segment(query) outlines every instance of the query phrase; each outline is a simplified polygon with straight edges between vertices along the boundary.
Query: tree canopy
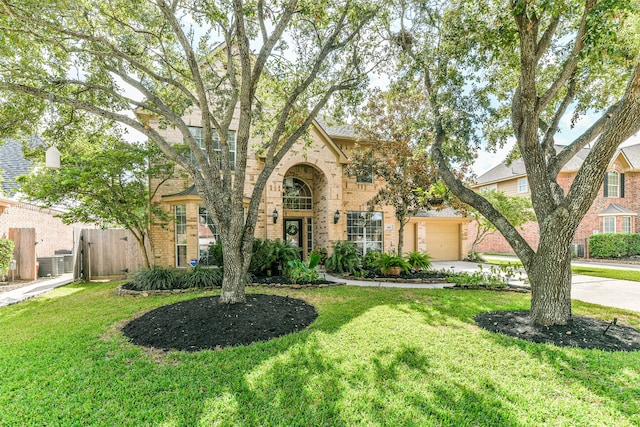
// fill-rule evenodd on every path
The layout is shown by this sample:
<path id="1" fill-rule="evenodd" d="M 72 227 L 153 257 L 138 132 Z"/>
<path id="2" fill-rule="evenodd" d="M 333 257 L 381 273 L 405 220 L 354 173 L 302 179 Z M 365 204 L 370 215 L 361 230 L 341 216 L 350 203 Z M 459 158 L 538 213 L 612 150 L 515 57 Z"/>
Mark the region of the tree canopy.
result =
<path id="1" fill-rule="evenodd" d="M 442 201 L 432 206 L 433 198 L 423 196 L 440 178 L 436 167 L 431 161 L 428 150 L 430 142 L 427 137 L 416 132 L 420 123 L 428 119 L 429 115 L 426 100 L 420 91 L 405 92 L 401 90 L 392 89 L 384 92 L 374 91 L 355 119 L 354 130 L 360 141 L 359 145 L 351 155 L 347 171 L 350 175 L 358 177 L 368 176 L 373 180 L 380 177 L 384 180 L 375 196 L 368 202 L 372 210 L 376 206 L 392 206 L 399 224 L 397 246 L 398 253 L 403 254 L 403 230 L 410 218 L 423 209 L 441 209 Z"/>
<path id="2" fill-rule="evenodd" d="M 428 131 L 434 134 L 432 154 L 445 181 L 455 195 L 489 219 L 509 242 L 527 270 L 532 286 L 531 315 L 535 322 L 547 325 L 567 322 L 571 316 L 570 284 L 571 280 L 569 246 L 575 230 L 594 199 L 610 160 L 619 145 L 640 129 L 640 91 L 638 3 L 632 0 L 616 1 L 599 0 L 551 2 L 519 1 L 398 2 L 397 8 L 401 30 L 394 33 L 404 77 L 423 81 L 434 120 Z M 450 154 L 475 149 L 458 136 L 468 130 L 476 135 L 471 140 L 493 146 L 503 144 L 508 136 L 514 138 L 527 172 L 533 207 L 540 226 L 540 245 L 534 250 L 512 224 L 481 195 L 464 186 L 454 173 L 456 165 Z M 592 148 L 566 194 L 558 182 L 558 172 L 573 156 L 590 143 Z M 572 124 L 587 113 L 598 116 L 587 129 L 564 148 L 556 146 L 556 138 L 567 119 Z"/>
<path id="3" fill-rule="evenodd" d="M 57 146 L 61 152 L 63 167 L 58 170 L 44 168 L 43 159 L 44 146 L 26 150 L 25 156 L 37 165 L 31 174 L 19 177 L 20 189 L 30 199 L 38 202 L 47 207 L 63 207 L 66 211 L 60 216 L 65 223 L 81 222 L 123 227 L 132 232 L 140 247 L 146 268 L 153 264 L 153 243 L 151 239 L 150 228 L 152 221 L 166 225 L 169 220 L 165 211 L 150 203 L 161 184 L 174 174 L 173 164 L 165 159 L 155 145 L 150 143 L 131 143 L 124 140 L 123 136 L 111 122 L 90 116 L 76 114 L 66 122 L 67 129 L 56 137 Z M 153 187 L 149 188 L 150 176 L 154 176 Z"/>
<path id="4" fill-rule="evenodd" d="M 129 126 L 143 133 L 193 178 L 198 191 L 219 232 L 223 248 L 225 273 L 221 301 L 229 303 L 245 301 L 244 291 L 259 203 L 268 178 L 277 164 L 296 141 L 304 137 L 317 114 L 330 103 L 336 107 L 366 85 L 368 68 L 375 59 L 376 42 L 369 34 L 377 2 L 320 0 L 202 2 L 198 0 L 131 2 L 104 0 L 92 2 L 66 1 L 48 2 L 0 0 L 2 37 L 0 41 L 0 90 L 3 100 L 20 95 L 43 105 L 49 100 L 59 108 L 85 111 Z M 245 222 L 243 211 L 247 157 L 250 148 L 255 142 L 264 157 L 264 167 L 254 183 Z M 178 131 L 191 154 L 179 149 L 166 137 L 165 128 Z M 190 114 L 196 117 L 203 134 L 200 142 L 191 134 L 187 118 Z M 13 112 L 14 124 L 23 119 L 18 112 Z M 229 141 L 230 129 L 235 130 L 234 141 Z M 233 145 L 236 164 L 230 163 Z"/>

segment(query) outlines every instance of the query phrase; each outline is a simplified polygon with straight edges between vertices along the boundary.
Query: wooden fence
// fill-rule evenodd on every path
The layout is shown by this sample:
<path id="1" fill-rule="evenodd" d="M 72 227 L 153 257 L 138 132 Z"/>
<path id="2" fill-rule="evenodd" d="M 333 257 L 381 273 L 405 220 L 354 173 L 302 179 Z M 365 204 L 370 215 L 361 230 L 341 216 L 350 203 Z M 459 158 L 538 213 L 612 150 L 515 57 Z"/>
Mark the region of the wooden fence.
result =
<path id="1" fill-rule="evenodd" d="M 36 254 L 36 232 L 35 228 L 9 228 L 9 239 L 15 243 L 14 254 L 14 258 L 16 261 L 16 267 L 14 274 L 14 279 L 33 280 L 37 279 Z"/>
<path id="2" fill-rule="evenodd" d="M 128 230 L 120 229 L 82 229 L 79 238 L 75 239 L 76 245 L 74 249 L 75 278 L 81 278 L 85 280 L 97 280 L 121 278 L 144 267 L 143 257 L 137 241 Z"/>

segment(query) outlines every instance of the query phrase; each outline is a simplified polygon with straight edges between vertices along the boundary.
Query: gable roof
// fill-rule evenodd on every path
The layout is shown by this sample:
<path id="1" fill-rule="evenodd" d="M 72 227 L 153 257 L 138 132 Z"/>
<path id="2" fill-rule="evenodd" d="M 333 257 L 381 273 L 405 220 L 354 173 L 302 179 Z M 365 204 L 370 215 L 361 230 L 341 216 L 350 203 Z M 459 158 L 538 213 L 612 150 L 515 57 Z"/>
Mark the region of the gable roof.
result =
<path id="1" fill-rule="evenodd" d="M 25 159 L 22 148 L 22 142 L 10 138 L 0 142 L 0 173 L 2 177 L 1 188 L 2 192 L 8 195 L 14 195 L 18 189 L 18 185 L 14 178 L 20 175 L 28 174 L 33 167 L 32 163 Z M 42 141 L 37 137 L 31 137 L 28 143 L 32 147 L 36 147 L 42 145 Z"/>
<path id="2" fill-rule="evenodd" d="M 526 176 L 526 170 L 522 159 L 518 159 L 511 162 L 510 166 L 507 166 L 505 161 L 479 176 L 476 180 L 476 185 L 485 185 L 507 180 Z M 562 172 L 577 171 L 582 165 L 590 151 L 590 148 L 583 148 L 572 158 L 565 164 L 561 170 Z M 629 158 L 625 150 L 631 149 L 630 153 L 636 161 L 635 165 L 640 169 L 640 144 L 634 146 L 626 147 L 619 150 Z M 555 147 L 557 153 L 566 147 L 557 145 Z"/>
<path id="3" fill-rule="evenodd" d="M 355 138 L 355 134 L 353 125 L 351 124 L 337 125 L 339 124 L 329 124 L 325 119 L 316 118 L 315 120 L 319 125 L 330 137 L 345 138 Z"/>

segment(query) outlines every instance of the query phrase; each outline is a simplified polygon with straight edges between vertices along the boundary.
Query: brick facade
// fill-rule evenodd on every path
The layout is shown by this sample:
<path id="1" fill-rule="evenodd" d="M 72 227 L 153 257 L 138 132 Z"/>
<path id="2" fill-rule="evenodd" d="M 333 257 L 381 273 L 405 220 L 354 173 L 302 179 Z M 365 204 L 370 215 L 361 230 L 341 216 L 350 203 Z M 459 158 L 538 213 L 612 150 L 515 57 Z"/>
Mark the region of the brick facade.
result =
<path id="1" fill-rule="evenodd" d="M 373 183 L 358 183 L 355 178 L 346 175 L 345 170 L 348 155 L 354 146 L 354 139 L 347 137 L 330 137 L 320 125 L 316 124 L 310 128 L 311 144 L 307 141 L 299 141 L 276 167 L 267 182 L 261 199 L 255 233 L 257 238 L 280 239 L 285 238 L 284 227 L 285 221 L 299 221 L 302 226 L 302 248 L 304 254 L 317 246 L 330 250 L 336 241 L 347 239 L 347 211 L 367 211 L 367 203 L 385 182 L 376 178 Z M 198 247 L 198 206 L 202 203 L 197 195 L 169 197 L 189 188 L 193 181 L 181 176 L 164 183 L 153 202 L 171 213 L 176 205 L 184 205 L 186 209 L 186 243 L 187 259 L 199 258 Z M 176 266 L 176 245 L 175 224 L 171 223 L 164 226 L 153 226 L 152 231 L 155 246 L 154 257 L 156 265 Z M 283 210 L 283 192 L 285 180 L 293 177 L 300 179 L 310 188 L 313 199 L 312 210 Z M 397 247 L 398 224 L 392 207 L 375 208 L 383 214 L 383 249 L 387 251 Z M 250 197 L 255 182 L 263 166 L 263 158 L 250 152 L 247 161 L 247 173 L 244 193 L 246 198 Z M 459 225 L 456 245 L 460 248 L 456 259 L 461 259 L 466 253 L 467 219 L 453 216 L 437 219 Z M 174 129 L 160 130 L 170 143 L 182 142 L 182 135 Z M 427 251 L 426 239 L 416 240 L 409 246 L 405 246 L 405 252 L 414 250 Z M 185 118 L 189 125 L 198 126 L 198 116 L 192 113 Z M 272 213 L 275 209 L 278 213 L 278 219 L 274 225 Z M 434 220 L 420 217 L 417 221 L 427 223 Z M 334 224 L 334 214 L 339 211 L 339 220 Z M 306 233 L 312 229 L 312 239 Z M 439 253 L 432 253 L 435 259 Z"/>
<path id="2" fill-rule="evenodd" d="M 628 217 L 630 222 L 630 232 L 635 233 L 640 232 L 640 225 L 637 216 L 640 211 L 640 173 L 633 169 L 622 153 L 618 153 L 610 165 L 607 171 L 615 171 L 620 174 L 624 174 L 624 197 L 620 197 L 623 190 L 620 185 L 618 197 L 605 196 L 604 185 L 601 186 L 591 206 L 576 230 L 573 241 L 575 248 L 579 246 L 586 251 L 588 247 L 588 239 L 593 234 L 605 232 L 604 225 L 604 217 L 609 216 L 614 218 L 616 232 L 623 232 L 623 217 Z M 496 232 L 491 235 L 487 236 L 478 247 L 478 252 L 495 253 L 514 253 L 500 232 Z M 537 223 L 527 223 L 521 233 L 533 248 L 537 248 L 539 240 L 539 229 Z M 523 195 L 515 192 L 517 178 L 510 178 L 495 182 L 497 189 L 511 195 Z M 576 176 L 576 171 L 562 171 L 558 177 L 558 183 L 567 194 Z M 612 204 L 633 212 L 621 212 L 617 214 L 608 215 L 604 212 Z M 475 223 L 471 223 L 469 229 L 469 243 L 474 241 L 477 231 Z"/>
<path id="3" fill-rule="evenodd" d="M 74 241 L 74 229 L 87 228 L 94 228 L 94 225 L 80 224 L 68 225 L 64 224 L 60 218 L 55 216 L 61 212 L 53 209 L 42 209 L 34 205 L 22 202 L 13 202 L 8 206 L 3 208 L 0 214 L 0 237 L 9 238 L 9 228 L 35 228 L 37 245 L 36 246 L 37 256 L 41 257 L 54 255 L 56 250 L 72 250 Z"/>

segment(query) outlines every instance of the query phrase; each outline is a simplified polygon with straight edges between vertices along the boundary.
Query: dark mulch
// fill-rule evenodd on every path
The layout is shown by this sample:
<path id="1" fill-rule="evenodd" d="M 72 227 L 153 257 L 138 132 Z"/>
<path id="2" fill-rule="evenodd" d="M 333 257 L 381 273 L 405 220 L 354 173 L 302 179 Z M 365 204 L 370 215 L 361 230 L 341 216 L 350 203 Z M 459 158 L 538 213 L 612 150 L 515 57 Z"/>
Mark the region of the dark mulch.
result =
<path id="1" fill-rule="evenodd" d="M 440 271 L 419 271 L 411 270 L 406 272 L 402 271 L 399 275 L 384 274 L 378 269 L 362 269 L 363 273 L 362 277 L 368 279 L 392 278 L 397 279 L 419 279 L 426 280 L 439 279 L 443 279 L 451 275 Z"/>
<path id="2" fill-rule="evenodd" d="M 569 324 L 546 327 L 533 324 L 529 315 L 529 311 L 504 311 L 502 312 L 489 312 L 476 315 L 474 319 L 479 326 L 492 332 L 500 333 L 536 343 L 549 343 L 562 347 L 576 347 L 588 349 L 599 349 L 609 351 L 640 351 L 640 331 L 621 324 L 611 325 L 606 334 L 604 332 L 611 323 L 586 317 L 574 316 Z"/>
<path id="3" fill-rule="evenodd" d="M 165 350 L 174 349 L 188 351 L 197 351 L 205 349 L 218 349 L 230 346 L 247 345 L 257 341 L 266 341 L 276 337 L 303 330 L 315 320 L 318 315 L 314 307 L 299 299 L 270 295 L 247 295 L 247 304 L 218 304 L 219 297 L 204 297 L 157 308 L 129 322 L 121 331 L 135 344 Z"/>
<path id="4" fill-rule="evenodd" d="M 287 276 L 278 275 L 274 276 L 257 276 L 253 277 L 252 284 L 262 284 L 266 285 L 273 284 L 295 284 Z M 328 284 L 332 284 L 335 282 L 328 281 L 323 279 L 315 281 L 312 282 L 298 281 L 297 284 L 306 285 L 315 285 Z"/>

